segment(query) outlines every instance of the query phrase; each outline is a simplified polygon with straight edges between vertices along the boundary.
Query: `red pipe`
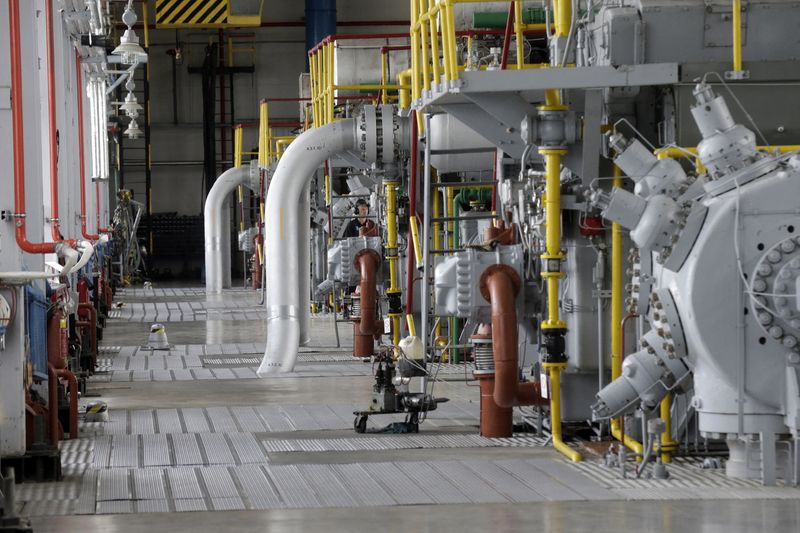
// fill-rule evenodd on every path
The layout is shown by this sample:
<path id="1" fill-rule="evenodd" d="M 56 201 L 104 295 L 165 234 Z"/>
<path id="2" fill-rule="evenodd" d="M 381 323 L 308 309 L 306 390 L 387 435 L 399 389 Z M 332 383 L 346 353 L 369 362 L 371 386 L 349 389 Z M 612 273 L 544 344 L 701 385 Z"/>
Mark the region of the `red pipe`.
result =
<path id="1" fill-rule="evenodd" d="M 78 51 L 76 48 L 75 53 L 76 77 L 77 111 L 78 117 L 78 139 L 79 161 L 80 201 L 80 210 L 81 232 L 84 238 L 90 240 L 99 240 L 99 235 L 90 234 L 87 230 L 86 195 L 85 156 L 84 140 L 83 89 L 81 65 L 81 59 Z M 98 229 L 100 225 L 99 196 L 99 184 L 96 183 L 97 223 Z M 48 8 L 49 8 L 50 4 L 48 1 Z"/>
<path id="2" fill-rule="evenodd" d="M 409 181 L 409 217 L 416 217 L 416 194 L 418 168 L 418 126 L 416 118 L 416 110 L 412 110 L 410 115 L 411 127 L 411 151 Z M 415 252 L 413 236 L 409 223 L 407 254 L 407 279 L 406 302 L 406 315 L 413 314 L 414 292 L 414 270 Z M 407 322 L 405 327 L 408 328 Z"/>
<path id="3" fill-rule="evenodd" d="M 380 52 L 381 50 L 381 54 L 384 54 L 388 52 L 399 51 L 409 50 L 411 49 L 410 45 L 398 45 L 394 46 L 387 46 L 381 47 Z"/>
<path id="4" fill-rule="evenodd" d="M 510 47 L 511 37 L 515 16 L 515 3 L 510 1 L 506 26 L 505 28 L 503 45 L 502 50 L 501 65 L 500 69 L 505 70 L 507 66 L 508 55 Z"/>
<path id="5" fill-rule="evenodd" d="M 56 369 L 52 365 L 48 365 L 48 374 L 49 378 L 48 393 L 48 404 L 50 424 L 50 437 L 52 445 L 57 445 L 63 436 L 59 421 L 58 412 L 58 387 L 59 379 L 66 379 L 69 384 L 70 403 L 69 424 L 70 439 L 74 439 L 78 438 L 78 385 L 76 376 L 67 369 Z"/>
<path id="6" fill-rule="evenodd" d="M 75 241 L 68 241 L 63 239 L 60 229 L 58 176 L 58 157 L 56 103 L 54 43 L 53 14 L 53 2 L 47 1 L 45 5 L 46 9 L 46 25 L 47 37 L 46 42 L 48 58 L 48 73 L 47 77 L 48 97 L 50 156 L 50 183 L 51 215 L 50 219 L 52 240 L 56 242 L 65 242 L 74 247 Z"/>
<path id="7" fill-rule="evenodd" d="M 23 89 L 21 63 L 21 49 L 19 0 L 9 0 L 9 29 L 11 72 L 12 116 L 14 171 L 14 199 L 15 235 L 17 244 L 24 251 L 30 253 L 55 253 L 57 243 L 53 242 L 33 243 L 27 240 L 25 189 L 23 106 Z"/>
<path id="8" fill-rule="evenodd" d="M 80 320 L 75 323 L 77 327 L 87 327 L 89 330 L 91 344 L 93 368 L 95 366 L 98 348 L 97 326 L 98 322 L 97 311 L 91 303 L 78 303 L 78 311 L 80 316 L 80 311 L 87 311 L 89 316 L 88 320 Z"/>
<path id="9" fill-rule="evenodd" d="M 493 398 L 498 407 L 505 408 L 518 406 L 546 404 L 546 402 L 541 396 L 539 381 L 520 383 L 518 375 L 518 326 L 515 300 L 521 285 L 520 278 L 512 268 L 506 265 L 493 265 L 485 270 L 481 277 L 481 293 L 491 305 L 493 350 L 495 370 Z"/>

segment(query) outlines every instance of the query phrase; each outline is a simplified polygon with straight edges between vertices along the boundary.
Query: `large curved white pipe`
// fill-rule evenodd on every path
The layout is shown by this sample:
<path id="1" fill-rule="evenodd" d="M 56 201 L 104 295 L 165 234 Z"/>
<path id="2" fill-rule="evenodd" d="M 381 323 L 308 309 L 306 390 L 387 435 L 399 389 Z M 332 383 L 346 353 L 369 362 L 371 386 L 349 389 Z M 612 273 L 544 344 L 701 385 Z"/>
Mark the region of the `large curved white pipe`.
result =
<path id="1" fill-rule="evenodd" d="M 309 314 L 309 308 L 301 303 L 306 300 L 300 297 L 300 245 L 308 246 L 308 242 L 302 243 L 299 225 L 304 226 L 310 222 L 307 216 L 301 225 L 298 213 L 301 207 L 301 196 L 316 169 L 326 160 L 356 147 L 356 123 L 354 119 L 345 119 L 306 131 L 294 140 L 281 158 L 273 176 L 267 197 L 265 215 L 265 256 L 267 260 L 266 288 L 267 292 L 267 343 L 263 360 L 257 372 L 259 376 L 275 373 L 292 371 L 296 362 L 301 333 L 301 314 Z M 303 278 L 309 275 L 308 262 L 302 265 Z"/>
<path id="2" fill-rule="evenodd" d="M 64 243 L 57 243 L 55 251 L 57 255 L 65 259 L 65 263 L 59 272 L 44 272 L 20 271 L 0 272 L 0 280 L 4 283 L 14 285 L 27 283 L 34 280 L 43 279 L 55 278 L 67 275 L 76 270 L 76 266 L 80 258 L 80 254 L 68 245 Z"/>
<path id="3" fill-rule="evenodd" d="M 310 219 L 311 215 L 310 202 L 310 182 L 305 186 L 301 195 L 298 210 L 298 217 L 297 226 L 299 235 L 298 260 L 298 265 L 310 265 L 311 261 L 310 248 Z M 301 271 L 298 286 L 299 294 L 299 307 L 301 311 L 299 314 L 300 328 L 299 346 L 306 346 L 310 341 L 310 331 L 311 319 L 310 314 L 311 296 L 310 269 Z"/>
<path id="4" fill-rule="evenodd" d="M 205 265 L 206 273 L 206 294 L 221 293 L 223 289 L 231 287 L 229 218 L 225 208 L 229 200 L 229 196 L 239 185 L 248 184 L 249 174 L 249 166 L 233 167 L 222 173 L 214 183 L 206 199 L 204 210 Z"/>

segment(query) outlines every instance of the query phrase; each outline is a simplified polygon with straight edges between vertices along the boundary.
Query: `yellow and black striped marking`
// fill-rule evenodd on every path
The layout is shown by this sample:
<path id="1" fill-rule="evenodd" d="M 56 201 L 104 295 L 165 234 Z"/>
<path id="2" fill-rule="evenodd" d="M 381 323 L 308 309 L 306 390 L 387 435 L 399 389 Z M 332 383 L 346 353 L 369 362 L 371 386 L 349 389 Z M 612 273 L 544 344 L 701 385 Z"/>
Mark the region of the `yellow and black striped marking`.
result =
<path id="1" fill-rule="evenodd" d="M 225 25 L 228 21 L 229 13 L 229 0 L 155 0 L 155 11 L 156 27 L 161 28 L 204 27 Z"/>

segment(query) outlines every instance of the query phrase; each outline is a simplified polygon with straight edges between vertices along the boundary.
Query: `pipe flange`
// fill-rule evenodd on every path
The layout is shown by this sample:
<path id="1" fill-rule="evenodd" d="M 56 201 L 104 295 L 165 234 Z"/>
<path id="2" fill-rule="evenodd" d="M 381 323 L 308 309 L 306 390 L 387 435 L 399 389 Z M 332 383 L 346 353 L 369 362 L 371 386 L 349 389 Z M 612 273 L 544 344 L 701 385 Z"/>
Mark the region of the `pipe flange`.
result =
<path id="1" fill-rule="evenodd" d="M 508 275 L 513 287 L 514 293 L 516 296 L 518 294 L 521 287 L 521 280 L 519 275 L 511 266 L 503 264 L 495 264 L 486 268 L 480 277 L 479 286 L 481 294 L 487 302 L 490 302 L 490 294 L 488 286 L 488 280 L 491 275 L 501 272 Z"/>
<path id="2" fill-rule="evenodd" d="M 798 298 L 798 282 L 800 278 L 800 237 L 789 237 L 780 241 L 767 250 L 756 265 L 753 272 L 751 288 L 752 296 L 750 305 L 753 315 L 761 328 L 766 334 L 784 347 L 794 352 L 800 352 L 800 302 Z"/>
<path id="3" fill-rule="evenodd" d="M 684 332 L 678 311 L 670 291 L 666 288 L 653 291 L 651 298 L 651 306 L 653 310 L 653 326 L 661 342 L 661 347 L 670 359 L 687 357 L 688 352 Z"/>

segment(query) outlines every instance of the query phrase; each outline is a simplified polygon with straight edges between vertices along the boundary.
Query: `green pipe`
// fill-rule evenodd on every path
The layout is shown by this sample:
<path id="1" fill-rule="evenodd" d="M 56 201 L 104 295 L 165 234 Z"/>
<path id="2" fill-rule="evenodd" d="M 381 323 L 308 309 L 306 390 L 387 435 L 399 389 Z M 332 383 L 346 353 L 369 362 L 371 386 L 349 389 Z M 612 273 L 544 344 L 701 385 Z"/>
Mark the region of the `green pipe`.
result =
<path id="1" fill-rule="evenodd" d="M 499 11 L 495 12 L 475 12 L 473 15 L 473 28 L 489 28 L 494 29 L 501 28 L 505 28 L 507 20 L 507 11 Z M 523 14 L 522 18 L 524 24 L 543 24 L 546 22 L 544 9 L 540 8 L 528 8 L 523 10 Z"/>

